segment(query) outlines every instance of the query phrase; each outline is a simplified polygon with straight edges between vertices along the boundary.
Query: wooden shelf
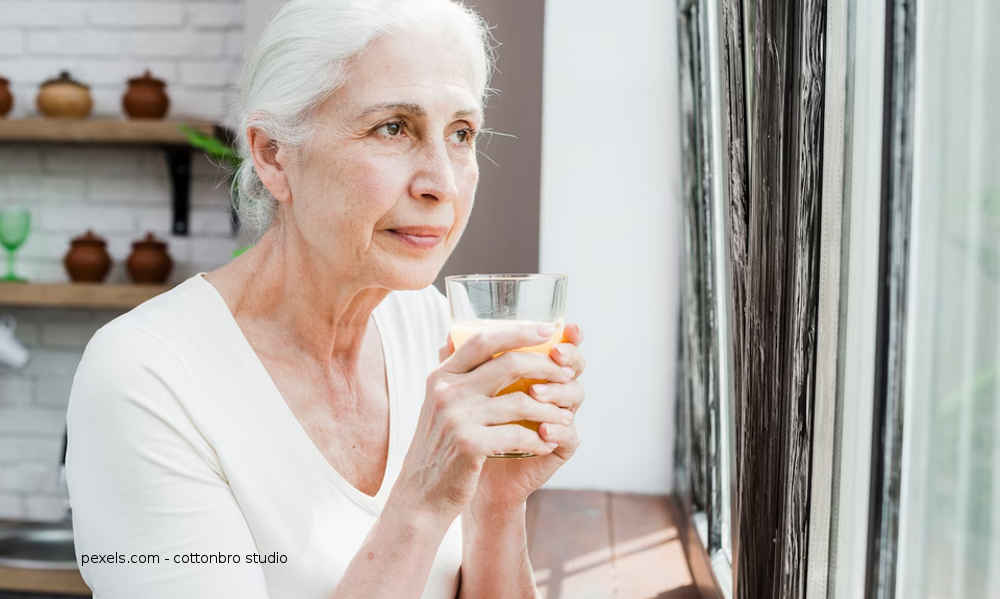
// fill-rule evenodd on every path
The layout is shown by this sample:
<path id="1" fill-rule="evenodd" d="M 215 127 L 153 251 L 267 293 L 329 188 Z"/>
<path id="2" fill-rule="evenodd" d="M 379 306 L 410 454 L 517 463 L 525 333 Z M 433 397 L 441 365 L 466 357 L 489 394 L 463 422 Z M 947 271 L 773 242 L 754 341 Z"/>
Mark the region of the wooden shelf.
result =
<path id="1" fill-rule="evenodd" d="M 8 283 L 0 282 L 0 305 L 27 307 L 61 307 L 107 309 L 129 309 L 171 288 L 170 285 L 100 284 L 84 283 Z"/>
<path id="2" fill-rule="evenodd" d="M 182 123 L 208 135 L 214 135 L 214 124 L 199 120 L 172 119 L 168 120 L 152 119 L 97 118 L 65 119 L 33 117 L 18 119 L 0 119 L 0 142 L 98 143 L 103 144 L 188 145 L 188 141 L 179 128 Z"/>

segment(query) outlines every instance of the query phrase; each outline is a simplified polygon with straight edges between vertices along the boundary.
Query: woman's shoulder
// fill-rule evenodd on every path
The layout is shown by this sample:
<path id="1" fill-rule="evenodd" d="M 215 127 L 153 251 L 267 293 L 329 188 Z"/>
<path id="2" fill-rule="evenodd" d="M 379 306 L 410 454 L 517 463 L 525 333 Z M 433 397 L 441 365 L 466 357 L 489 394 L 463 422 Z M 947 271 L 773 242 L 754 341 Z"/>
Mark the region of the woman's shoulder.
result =
<path id="1" fill-rule="evenodd" d="M 191 276 L 170 289 L 147 300 L 113 320 L 110 324 L 116 321 L 122 321 L 119 325 L 127 323 L 168 336 L 173 331 L 196 328 L 212 318 L 210 313 L 215 308 L 210 293 L 209 283 L 201 278 L 200 273 Z"/>
<path id="2" fill-rule="evenodd" d="M 140 314 L 125 313 L 108 322 L 98 329 L 84 347 L 74 378 L 74 385 L 78 386 L 81 381 L 87 381 L 96 387 L 104 387 L 106 392 L 110 387 L 123 388 L 139 381 L 157 379 L 162 383 L 184 379 L 186 367 L 173 343 L 158 331 L 156 327 L 149 327 L 143 319 L 136 317 Z"/>
<path id="3" fill-rule="evenodd" d="M 137 412 L 146 411 L 174 421 L 188 417 L 185 410 L 198 409 L 205 372 L 215 372 L 219 377 L 229 374 L 227 360 L 212 349 L 215 314 L 212 309 L 211 298 L 194 285 L 198 281 L 188 280 L 112 319 L 97 330 L 85 346 L 73 377 L 68 410 L 77 426 L 91 418 L 109 418 L 132 422 Z"/>
<path id="4" fill-rule="evenodd" d="M 110 420 L 128 427 L 133 426 L 137 412 L 163 413 L 177 397 L 184 394 L 190 378 L 185 362 L 156 333 L 136 324 L 130 316 L 122 315 L 98 329 L 85 346 L 74 374 L 68 400 L 67 423 L 74 430 L 95 426 L 97 421 Z"/>
<path id="5" fill-rule="evenodd" d="M 193 365 L 198 364 L 200 357 L 182 353 L 198 345 L 198 339 L 193 339 L 181 348 L 177 339 L 191 331 L 169 329 L 185 322 L 177 314 L 192 303 L 183 297 L 188 288 L 183 283 L 108 322 L 96 331 L 86 345 L 73 377 L 66 414 L 69 443 L 67 463 L 90 478 L 94 468 L 104 468 L 110 459 L 117 464 L 132 463 L 130 473 L 135 474 L 142 467 L 165 467 L 173 473 L 187 476 L 201 466 L 185 460 L 196 459 L 206 465 L 211 473 L 221 476 L 222 470 L 211 444 L 200 429 L 206 411 Z M 77 482 L 73 491 L 79 497 L 95 487 L 89 478 Z"/>
<path id="6" fill-rule="evenodd" d="M 117 316 L 98 328 L 85 347 L 82 362 L 118 362 L 122 367 L 138 361 L 148 361 L 154 359 L 175 361 L 179 351 L 178 346 L 186 339 L 197 343 L 195 337 L 199 331 L 203 332 L 210 321 L 208 302 L 196 287 L 196 281 L 191 277 L 165 292 L 160 294 Z"/>

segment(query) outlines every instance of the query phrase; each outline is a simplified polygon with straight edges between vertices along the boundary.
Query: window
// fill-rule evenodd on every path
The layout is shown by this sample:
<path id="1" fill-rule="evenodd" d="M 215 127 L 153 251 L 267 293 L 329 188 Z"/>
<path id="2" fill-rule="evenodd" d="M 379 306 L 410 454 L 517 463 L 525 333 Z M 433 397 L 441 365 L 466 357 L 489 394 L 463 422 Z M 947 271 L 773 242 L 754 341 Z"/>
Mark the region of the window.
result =
<path id="1" fill-rule="evenodd" d="M 944 0 L 809 0 L 798 4 L 775 0 L 679 0 L 684 151 L 685 275 L 682 294 L 675 489 L 701 552 L 687 551 L 693 574 L 708 572 L 719 596 L 795 599 L 927 599 L 995 596 L 1000 588 L 1000 167 L 1000 119 L 992 105 L 1000 92 L 994 65 L 1000 62 L 1000 46 L 992 38 L 1000 26 L 1000 3 L 972 0 L 959 9 Z"/>
<path id="2" fill-rule="evenodd" d="M 994 0 L 976 0 L 964 3 L 961 10 L 942 0 L 917 3 L 912 162 L 912 198 L 903 362 L 903 431 L 899 507 L 899 533 L 895 597 L 902 599 L 996 596 L 1000 589 L 1000 168 L 1000 123 L 994 104 L 1000 90 L 994 67 L 1000 60 L 1000 48 L 994 38 L 1000 19 L 1000 6 Z"/>

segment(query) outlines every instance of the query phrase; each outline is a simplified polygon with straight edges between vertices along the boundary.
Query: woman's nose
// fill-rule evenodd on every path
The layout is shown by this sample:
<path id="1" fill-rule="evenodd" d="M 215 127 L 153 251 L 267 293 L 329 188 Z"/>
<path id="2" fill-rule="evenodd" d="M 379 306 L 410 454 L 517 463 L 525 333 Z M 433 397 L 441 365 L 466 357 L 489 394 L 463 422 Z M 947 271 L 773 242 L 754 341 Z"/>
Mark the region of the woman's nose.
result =
<path id="1" fill-rule="evenodd" d="M 454 167 L 444 141 L 436 143 L 428 143 L 422 149 L 416 173 L 411 188 L 412 195 L 417 198 L 433 198 L 439 201 L 454 201 L 458 193 Z"/>

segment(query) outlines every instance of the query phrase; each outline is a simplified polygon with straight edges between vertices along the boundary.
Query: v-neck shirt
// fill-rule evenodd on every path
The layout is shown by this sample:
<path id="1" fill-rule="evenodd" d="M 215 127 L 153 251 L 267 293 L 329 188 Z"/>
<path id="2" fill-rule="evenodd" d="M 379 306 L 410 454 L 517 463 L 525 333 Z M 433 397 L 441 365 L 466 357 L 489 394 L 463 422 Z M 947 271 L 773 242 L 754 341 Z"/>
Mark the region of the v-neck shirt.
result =
<path id="1" fill-rule="evenodd" d="M 81 564 L 81 573 L 96 597 L 263 597 L 328 598 L 384 507 L 416 429 L 428 374 L 437 366 L 437 352 L 447 339 L 448 313 L 445 298 L 432 285 L 418 291 L 391 291 L 371 313 L 382 344 L 389 404 L 389 445 L 384 479 L 374 497 L 351 485 L 326 459 L 294 415 L 216 288 L 200 273 L 107 323 L 89 341 L 74 378 L 67 415 L 68 436 L 67 471 L 77 553 L 154 554 L 162 556 L 158 566 Z M 457 591 L 462 545 L 460 516 L 451 524 L 436 554 L 422 599 L 453 599 Z M 242 563 L 178 563 L 175 555 L 239 554 Z M 246 564 L 247 554 L 261 557 L 284 563 Z"/>

